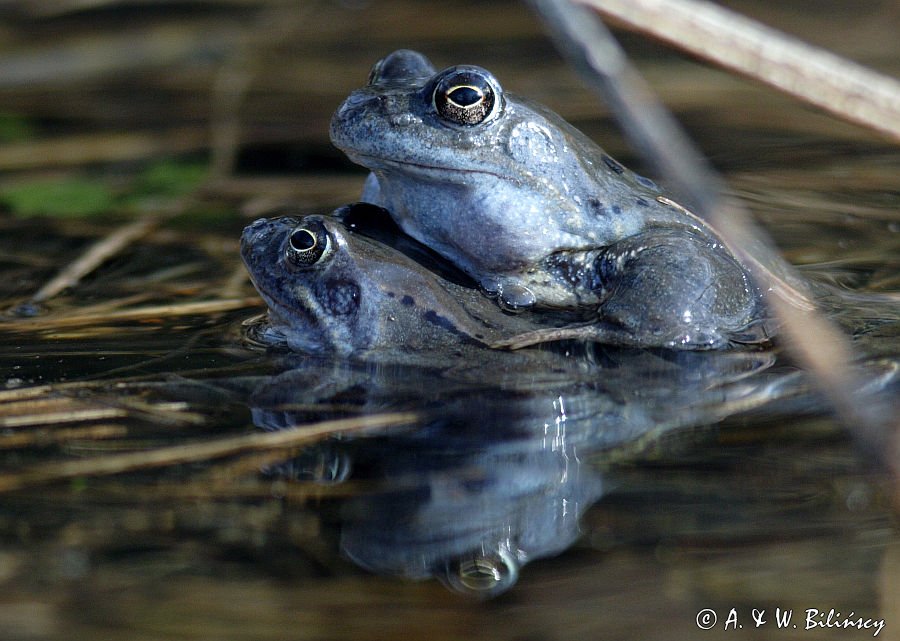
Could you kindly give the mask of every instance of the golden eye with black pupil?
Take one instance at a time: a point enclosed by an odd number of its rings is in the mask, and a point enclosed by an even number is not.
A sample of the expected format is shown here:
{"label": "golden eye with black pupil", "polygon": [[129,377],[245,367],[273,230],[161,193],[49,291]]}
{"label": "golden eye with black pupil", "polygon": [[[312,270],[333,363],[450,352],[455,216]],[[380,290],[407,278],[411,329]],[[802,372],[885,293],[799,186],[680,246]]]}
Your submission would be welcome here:
{"label": "golden eye with black pupil", "polygon": [[307,267],[318,263],[326,253],[329,247],[329,237],[327,231],[320,221],[309,221],[302,224],[293,230],[288,238],[284,251],[286,260],[295,267]]}
{"label": "golden eye with black pupil", "polygon": [[434,108],[442,118],[456,125],[473,126],[484,122],[494,115],[499,105],[499,88],[489,75],[477,69],[469,69],[461,70],[457,68],[446,71],[436,84],[432,96]]}

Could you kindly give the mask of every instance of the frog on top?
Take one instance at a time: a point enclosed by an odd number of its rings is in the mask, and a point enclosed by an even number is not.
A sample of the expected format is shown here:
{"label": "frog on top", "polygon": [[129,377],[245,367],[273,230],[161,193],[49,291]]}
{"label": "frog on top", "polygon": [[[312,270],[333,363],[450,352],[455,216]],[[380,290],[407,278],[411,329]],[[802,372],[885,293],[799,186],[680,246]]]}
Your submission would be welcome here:
{"label": "frog on top", "polygon": [[539,330],[515,345],[565,338],[582,338],[618,344],[696,349],[721,348],[737,343],[765,342],[773,332],[761,294],[745,269],[704,222],[663,193],[653,182],[629,171],[551,110],[505,91],[491,73],[477,66],[457,65],[438,72],[421,53],[399,49],[374,65],[367,85],[351,93],[331,119],[331,141],[353,161],[371,170],[360,199],[386,208],[404,232],[435,250],[468,274],[505,309],[589,310],[590,321],[577,328]]}

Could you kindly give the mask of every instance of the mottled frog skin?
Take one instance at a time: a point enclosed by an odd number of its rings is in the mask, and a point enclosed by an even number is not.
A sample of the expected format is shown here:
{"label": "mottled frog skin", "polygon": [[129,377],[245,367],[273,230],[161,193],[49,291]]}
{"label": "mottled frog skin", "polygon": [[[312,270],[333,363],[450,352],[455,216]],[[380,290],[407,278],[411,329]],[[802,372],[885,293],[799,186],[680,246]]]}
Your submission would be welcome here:
{"label": "mottled frog skin", "polygon": [[[363,355],[377,353],[395,357],[472,354],[531,331],[554,328],[548,315],[509,315],[483,296],[469,279],[411,239],[406,239],[407,252],[355,230],[354,220],[367,221],[380,216],[390,222],[385,211],[368,203],[345,206],[328,215],[287,215],[257,220],[244,230],[241,240],[241,254],[253,282],[269,308],[268,319],[258,338],[264,344],[285,346],[294,351],[311,354]],[[404,240],[395,227],[390,237],[401,244]],[[556,326],[565,323],[565,319],[555,318]]]}
{"label": "mottled frog skin", "polygon": [[592,339],[616,343],[696,349],[724,347],[735,342],[765,340],[770,330],[761,323],[764,310],[759,293],[742,267],[705,223],[662,193],[653,182],[628,170],[549,109],[503,91],[493,74],[477,66],[459,65],[438,72],[422,54],[400,49],[374,65],[367,86],[353,92],[338,109],[331,122],[331,141],[355,162],[371,169],[361,200],[384,206],[405,232],[441,254],[471,276],[505,308],[591,309],[597,322],[581,331]]}

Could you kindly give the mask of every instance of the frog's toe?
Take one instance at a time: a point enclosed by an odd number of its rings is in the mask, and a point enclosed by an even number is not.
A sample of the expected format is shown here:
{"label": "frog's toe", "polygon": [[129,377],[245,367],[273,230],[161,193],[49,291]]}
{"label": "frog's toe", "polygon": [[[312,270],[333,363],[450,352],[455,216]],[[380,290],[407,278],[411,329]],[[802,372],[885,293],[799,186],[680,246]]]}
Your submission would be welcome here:
{"label": "frog's toe", "polygon": [[578,325],[555,328],[547,328],[530,331],[492,342],[489,346],[494,349],[502,349],[513,350],[544,343],[566,340],[597,340],[597,329],[591,325]]}
{"label": "frog's toe", "polygon": [[511,312],[517,313],[534,306],[537,302],[537,298],[531,290],[523,285],[512,284],[503,287],[498,298],[498,302],[503,310]]}

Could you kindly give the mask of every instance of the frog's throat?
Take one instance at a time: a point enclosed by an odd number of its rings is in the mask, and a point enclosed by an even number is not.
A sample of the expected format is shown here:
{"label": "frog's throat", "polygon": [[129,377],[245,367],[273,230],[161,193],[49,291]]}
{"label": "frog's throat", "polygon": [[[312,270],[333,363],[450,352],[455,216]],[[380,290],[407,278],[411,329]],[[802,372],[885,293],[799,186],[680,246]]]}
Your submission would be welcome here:
{"label": "frog's throat", "polygon": [[447,182],[446,174],[456,174],[460,176],[483,175],[490,176],[496,179],[507,181],[511,179],[498,173],[480,169],[464,169],[456,167],[402,161],[366,154],[352,154],[351,159],[356,163],[376,172],[381,169],[387,169],[415,175],[423,175],[430,178]]}
{"label": "frog's throat", "polygon": [[317,311],[305,302],[298,299],[293,300],[290,304],[286,303],[283,297],[275,294],[269,289],[261,285],[257,280],[250,277],[254,285],[260,295],[264,300],[269,310],[270,315],[280,323],[286,326],[290,326],[289,318],[298,314],[302,314],[311,325],[317,326],[321,325],[321,319]]}

